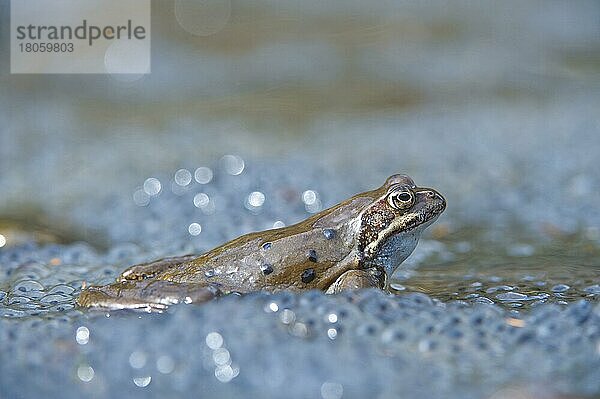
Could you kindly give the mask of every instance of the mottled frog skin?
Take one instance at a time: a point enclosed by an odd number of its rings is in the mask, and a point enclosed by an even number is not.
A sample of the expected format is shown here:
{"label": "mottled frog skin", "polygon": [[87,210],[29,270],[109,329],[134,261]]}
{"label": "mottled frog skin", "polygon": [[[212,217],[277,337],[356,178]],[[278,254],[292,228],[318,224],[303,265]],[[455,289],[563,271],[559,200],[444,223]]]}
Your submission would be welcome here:
{"label": "mottled frog skin", "polygon": [[120,275],[115,283],[100,287],[92,286],[84,289],[77,301],[80,306],[107,309],[127,309],[160,310],[177,303],[203,302],[220,295],[237,292],[319,289],[333,294],[343,290],[372,287],[385,288],[388,277],[408,257],[415,247],[422,231],[437,219],[447,206],[444,197],[433,189],[417,187],[411,178],[405,175],[392,175],[380,188],[356,195],[297,224],[282,228],[247,234],[203,254],[169,258],[130,267]]}

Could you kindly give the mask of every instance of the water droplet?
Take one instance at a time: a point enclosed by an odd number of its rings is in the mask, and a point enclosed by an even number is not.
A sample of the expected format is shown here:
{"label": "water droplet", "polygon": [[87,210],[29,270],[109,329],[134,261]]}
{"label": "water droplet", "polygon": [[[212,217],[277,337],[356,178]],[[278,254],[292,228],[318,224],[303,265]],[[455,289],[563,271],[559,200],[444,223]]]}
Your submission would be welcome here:
{"label": "water droplet", "polygon": [[186,169],[180,169],[175,173],[174,177],[175,183],[181,186],[186,186],[190,184],[192,179],[192,176],[190,171]]}
{"label": "water droplet", "polygon": [[224,341],[222,335],[217,332],[211,332],[206,336],[205,340],[206,344],[210,349],[215,350],[221,347],[222,346]]}
{"label": "water droplet", "polygon": [[88,328],[84,326],[81,326],[77,328],[76,333],[76,342],[80,345],[86,345],[89,341],[90,333]]}
{"label": "water droplet", "polygon": [[150,377],[152,376],[145,376],[141,377],[134,377],[133,380],[134,384],[139,387],[144,388],[142,387],[147,387],[150,383],[152,378]]}
{"label": "water droplet", "polygon": [[188,227],[188,231],[190,235],[195,236],[199,235],[201,233],[202,229],[200,224],[193,222],[195,223],[191,223]]}
{"label": "water droplet", "polygon": [[278,304],[274,302],[269,302],[265,308],[266,311],[274,312],[274,313],[278,311],[279,309],[279,308]]}
{"label": "water droplet", "polygon": [[225,383],[231,381],[234,377],[234,372],[233,368],[229,365],[224,365],[226,366],[221,366],[216,368],[215,371],[215,376],[220,382],[224,382]]}
{"label": "water droplet", "polygon": [[248,209],[260,207],[264,204],[265,200],[265,195],[261,192],[256,191],[251,193],[247,196],[246,206]]}
{"label": "water droplet", "polygon": [[221,162],[226,172],[231,175],[238,175],[242,173],[245,167],[245,163],[241,157],[234,155],[226,155],[222,157]]}
{"label": "water droplet", "polygon": [[278,220],[273,223],[273,228],[275,229],[285,227],[285,223],[282,221]]}
{"label": "water droplet", "polygon": [[199,193],[194,196],[193,202],[194,204],[197,208],[201,208],[204,207],[208,205],[210,201],[210,199],[208,195],[204,193]]}
{"label": "water droplet", "polygon": [[0,248],[5,246],[7,241],[6,240],[5,236],[1,234],[0,235]]}
{"label": "water droplet", "polygon": [[312,190],[307,190],[302,193],[302,200],[306,205],[310,205],[314,204],[317,200],[318,196],[316,192]]}
{"label": "water droplet", "polygon": [[195,170],[194,177],[197,182],[201,184],[206,184],[210,182],[213,178],[213,173],[211,169],[207,167],[200,167]]}
{"label": "water droplet", "polygon": [[87,365],[80,365],[77,370],[77,375],[80,380],[84,382],[89,382],[94,378],[94,374],[95,374],[94,370],[91,366]]}
{"label": "water droplet", "polygon": [[212,357],[216,365],[222,366],[230,364],[231,357],[229,351],[225,348],[221,347],[214,350]]}
{"label": "water droplet", "polygon": [[150,196],[155,196],[159,194],[162,188],[160,181],[156,178],[152,177],[147,179],[146,179],[143,185],[143,188],[144,192]]}

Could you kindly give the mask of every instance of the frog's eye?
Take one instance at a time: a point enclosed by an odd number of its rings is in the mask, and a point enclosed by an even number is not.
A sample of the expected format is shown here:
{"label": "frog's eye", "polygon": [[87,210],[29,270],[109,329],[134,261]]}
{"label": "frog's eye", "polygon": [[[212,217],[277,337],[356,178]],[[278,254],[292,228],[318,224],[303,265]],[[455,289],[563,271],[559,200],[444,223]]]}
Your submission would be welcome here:
{"label": "frog's eye", "polygon": [[396,209],[406,209],[410,207],[414,204],[414,196],[412,192],[403,190],[401,191],[393,191],[389,194],[387,199],[390,206]]}

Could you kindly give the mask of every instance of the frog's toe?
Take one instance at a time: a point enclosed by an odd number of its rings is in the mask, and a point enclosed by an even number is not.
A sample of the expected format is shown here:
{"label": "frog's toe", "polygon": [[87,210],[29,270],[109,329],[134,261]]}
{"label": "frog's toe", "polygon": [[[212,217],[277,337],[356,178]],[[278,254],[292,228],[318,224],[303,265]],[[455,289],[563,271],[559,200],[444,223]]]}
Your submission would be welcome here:
{"label": "frog's toe", "polygon": [[82,307],[87,308],[93,308],[101,310],[120,310],[125,309],[140,310],[150,312],[159,312],[166,309],[167,305],[160,303],[152,302],[132,296],[124,295],[122,290],[116,290],[113,285],[99,287],[93,286],[87,288],[83,290],[77,299],[77,304]]}
{"label": "frog's toe", "polygon": [[160,280],[152,281],[123,281],[104,286],[92,286],[83,290],[77,300],[78,305],[85,308],[93,308],[111,310],[131,309],[149,311],[162,311],[170,305],[181,303],[201,303],[213,299],[221,294],[218,288],[211,286],[200,286],[196,284],[176,283]]}
{"label": "frog's toe", "polygon": [[177,283],[161,280],[148,283],[143,289],[141,293],[144,298],[151,298],[155,301],[167,305],[182,303],[202,303],[213,299],[221,295],[221,291],[215,286],[208,286],[191,283]]}

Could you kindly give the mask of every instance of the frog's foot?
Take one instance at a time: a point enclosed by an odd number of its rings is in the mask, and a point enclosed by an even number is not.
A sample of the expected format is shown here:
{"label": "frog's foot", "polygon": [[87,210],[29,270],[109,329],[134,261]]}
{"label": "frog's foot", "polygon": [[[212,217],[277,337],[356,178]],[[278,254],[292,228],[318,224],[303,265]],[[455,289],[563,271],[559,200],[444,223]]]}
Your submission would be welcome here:
{"label": "frog's foot", "polygon": [[171,257],[132,266],[127,269],[118,277],[117,281],[122,281],[135,280],[139,281],[152,278],[171,268],[192,260],[197,257],[194,255],[184,255],[186,256]]}
{"label": "frog's foot", "polygon": [[327,294],[336,294],[346,290],[352,290],[364,288],[383,288],[385,285],[386,276],[384,272],[376,268],[368,268],[370,269],[350,270],[342,274],[326,291]]}
{"label": "frog's foot", "polygon": [[161,280],[151,281],[122,281],[104,286],[92,286],[83,290],[77,300],[78,305],[82,307],[112,310],[128,309],[159,312],[166,309],[170,305],[181,303],[200,303],[208,301],[220,295],[220,290],[214,286],[185,283],[177,283]]}

